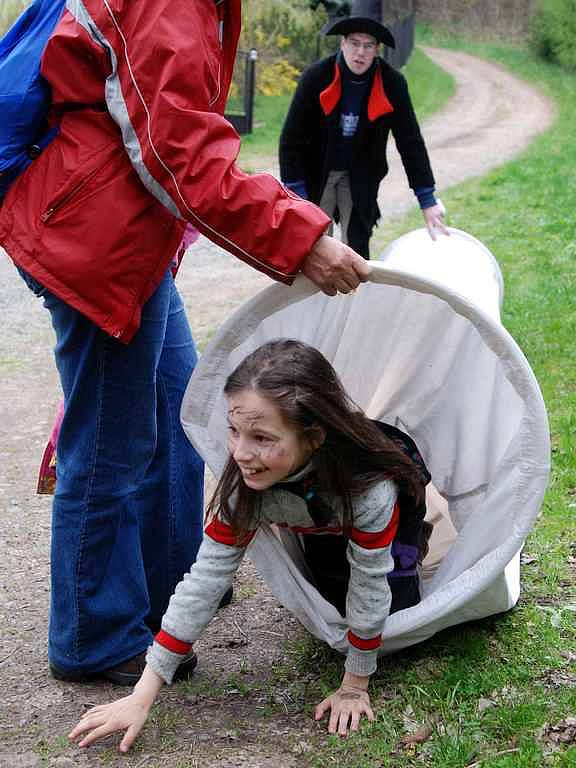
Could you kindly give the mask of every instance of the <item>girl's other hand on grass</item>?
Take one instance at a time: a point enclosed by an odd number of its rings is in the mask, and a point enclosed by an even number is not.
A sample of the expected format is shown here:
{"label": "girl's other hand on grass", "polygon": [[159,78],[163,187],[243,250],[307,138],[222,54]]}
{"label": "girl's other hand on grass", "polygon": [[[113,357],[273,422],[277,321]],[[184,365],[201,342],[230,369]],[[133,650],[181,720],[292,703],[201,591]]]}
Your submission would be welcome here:
{"label": "girl's other hand on grass", "polygon": [[358,730],[360,719],[363,714],[367,716],[369,721],[375,720],[368,692],[362,689],[350,686],[343,683],[341,687],[321,702],[315,709],[315,719],[320,720],[328,711],[330,714],[328,728],[330,734],[337,734],[343,737],[347,736],[349,732],[354,732]]}

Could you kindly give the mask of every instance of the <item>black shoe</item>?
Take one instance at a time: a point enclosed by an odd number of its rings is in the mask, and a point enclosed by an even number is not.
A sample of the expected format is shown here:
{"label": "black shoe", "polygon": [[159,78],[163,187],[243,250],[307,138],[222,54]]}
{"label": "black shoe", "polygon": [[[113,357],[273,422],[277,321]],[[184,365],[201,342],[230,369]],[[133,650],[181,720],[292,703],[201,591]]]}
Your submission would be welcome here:
{"label": "black shoe", "polygon": [[146,661],[145,662],[146,653],[142,652],[136,656],[110,668],[97,673],[97,678],[106,680],[120,686],[134,686],[139,679],[145,667]]}
{"label": "black shoe", "polygon": [[87,673],[83,671],[72,671],[64,670],[58,667],[51,662],[49,662],[49,668],[51,676],[55,679],[60,681],[78,683],[91,682],[96,679],[96,675],[93,673]]}
{"label": "black shoe", "polygon": [[193,651],[187,654],[179,665],[174,674],[173,681],[182,681],[190,679],[195,671],[198,663],[198,659],[195,653]]}
{"label": "black shoe", "polygon": [[[231,602],[233,597],[233,586],[231,586],[224,594],[219,602],[218,609],[228,606]],[[161,630],[161,622],[155,623],[157,622],[147,621],[147,625],[150,630],[154,636]]]}
{"label": "black shoe", "polygon": [[233,586],[230,586],[228,590],[223,595],[218,606],[219,609],[227,606],[231,603],[233,596]]}
{"label": "black shoe", "polygon": [[[146,664],[146,653],[144,652],[115,666],[95,673],[86,673],[82,671],[70,671],[62,670],[50,662],[50,670],[52,677],[60,681],[81,683],[105,680],[120,686],[133,686],[138,682]],[[185,656],[175,673],[174,680],[185,680],[191,677],[197,665],[198,661],[196,654],[192,652]]]}

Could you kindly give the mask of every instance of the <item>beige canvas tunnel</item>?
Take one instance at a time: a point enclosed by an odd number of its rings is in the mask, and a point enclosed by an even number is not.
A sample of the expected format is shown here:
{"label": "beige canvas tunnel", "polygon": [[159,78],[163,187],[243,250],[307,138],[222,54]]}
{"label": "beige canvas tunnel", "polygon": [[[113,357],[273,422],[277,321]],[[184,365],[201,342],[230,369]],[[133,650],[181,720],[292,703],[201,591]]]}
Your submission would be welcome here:
{"label": "beige canvas tunnel", "polygon": [[[182,421],[187,434],[216,476],[226,460],[226,410],[222,390],[227,376],[244,357],[263,342],[280,337],[298,338],[318,348],[334,365],[351,397],[372,417],[398,426],[416,441],[432,474],[428,516],[435,524],[429,554],[424,563],[423,599],[419,605],[388,617],[381,651],[388,652],[416,643],[449,626],[507,610],[518,601],[520,586],[520,550],[541,506],[549,471],[549,435],[545,408],[537,382],[521,350],[501,324],[502,278],[494,257],[479,241],[457,229],[433,242],[423,229],[394,241],[374,265],[370,281],[348,296],[326,297],[302,276],[291,288],[274,284],[243,305],[222,327],[204,353],[191,380],[182,407]],[[312,633],[340,651],[346,651],[346,624],[333,606],[322,599],[306,577],[297,538],[261,529],[248,553],[274,594]]]}

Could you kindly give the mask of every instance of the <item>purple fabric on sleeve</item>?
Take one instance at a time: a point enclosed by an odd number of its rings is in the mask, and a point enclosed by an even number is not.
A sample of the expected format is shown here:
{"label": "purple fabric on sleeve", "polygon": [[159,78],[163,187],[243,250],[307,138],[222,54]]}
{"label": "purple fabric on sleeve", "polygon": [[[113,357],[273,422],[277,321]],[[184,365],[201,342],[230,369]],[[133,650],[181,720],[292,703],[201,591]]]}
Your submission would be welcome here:
{"label": "purple fabric on sleeve", "polygon": [[392,545],[392,554],[397,568],[394,570],[406,570],[415,566],[419,555],[419,548],[412,545],[407,545],[397,541],[394,541]]}

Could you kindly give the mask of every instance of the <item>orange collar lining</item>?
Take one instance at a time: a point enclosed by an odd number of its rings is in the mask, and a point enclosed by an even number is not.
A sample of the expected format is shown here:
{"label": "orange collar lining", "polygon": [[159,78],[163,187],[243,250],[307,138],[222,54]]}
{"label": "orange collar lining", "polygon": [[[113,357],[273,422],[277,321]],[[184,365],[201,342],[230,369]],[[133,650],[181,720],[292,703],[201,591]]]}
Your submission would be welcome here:
{"label": "orange collar lining", "polygon": [[[369,98],[367,114],[370,121],[373,122],[379,117],[394,111],[394,108],[387,97],[384,88],[380,68],[377,67]],[[341,99],[342,91],[342,86],[340,68],[336,62],[333,80],[320,94],[319,98],[322,109],[325,115],[328,116],[332,113]]]}

